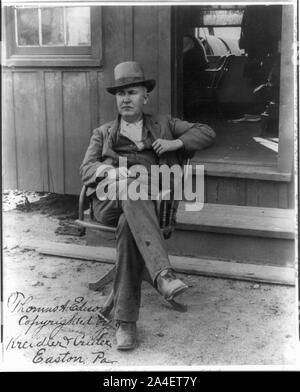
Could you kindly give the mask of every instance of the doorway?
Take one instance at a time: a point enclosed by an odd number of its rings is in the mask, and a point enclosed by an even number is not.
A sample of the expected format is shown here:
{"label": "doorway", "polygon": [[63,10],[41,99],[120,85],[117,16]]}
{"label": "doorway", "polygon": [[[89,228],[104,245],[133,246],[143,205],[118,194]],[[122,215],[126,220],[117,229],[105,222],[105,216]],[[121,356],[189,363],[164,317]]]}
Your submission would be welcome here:
{"label": "doorway", "polygon": [[[203,122],[211,125],[217,134],[217,143],[210,150],[198,152],[194,158],[206,162],[235,163],[248,165],[277,166],[278,150],[279,98],[281,21],[282,6],[242,6],[184,6],[172,7],[172,107],[173,115],[192,122]],[[272,20],[272,24],[266,24],[266,20]]]}

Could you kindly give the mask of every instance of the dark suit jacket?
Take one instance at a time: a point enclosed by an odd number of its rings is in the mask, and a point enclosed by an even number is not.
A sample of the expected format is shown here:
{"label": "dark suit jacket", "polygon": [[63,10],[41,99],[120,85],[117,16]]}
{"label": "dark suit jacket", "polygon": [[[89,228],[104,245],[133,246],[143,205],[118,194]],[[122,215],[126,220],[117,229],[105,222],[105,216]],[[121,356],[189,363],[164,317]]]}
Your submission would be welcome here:
{"label": "dark suit jacket", "polygon": [[[182,140],[183,144],[183,148],[177,151],[162,154],[159,158],[159,164],[166,164],[170,166],[174,164],[181,164],[183,155],[190,156],[197,150],[203,149],[211,145],[215,139],[215,132],[207,125],[196,123],[191,123],[174,118],[168,115],[155,116],[144,114],[144,127],[150,131],[154,140],[159,138],[171,140],[178,139]],[[115,120],[105,124],[94,130],[83,161],[80,167],[80,172],[83,183],[88,187],[87,196],[91,195],[95,190],[97,184],[96,171],[102,165],[112,165],[117,167],[119,155],[114,152],[113,147],[113,142],[119,129],[120,120],[120,116]]]}

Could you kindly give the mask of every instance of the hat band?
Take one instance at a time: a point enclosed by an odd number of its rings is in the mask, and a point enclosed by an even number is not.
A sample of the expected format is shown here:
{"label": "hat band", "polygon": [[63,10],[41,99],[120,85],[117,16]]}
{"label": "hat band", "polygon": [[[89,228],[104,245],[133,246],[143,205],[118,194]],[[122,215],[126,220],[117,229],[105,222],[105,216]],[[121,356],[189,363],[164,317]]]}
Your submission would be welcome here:
{"label": "hat band", "polygon": [[118,83],[124,84],[140,82],[144,82],[146,80],[142,77],[125,77],[117,79],[116,78],[115,84],[120,84]]}

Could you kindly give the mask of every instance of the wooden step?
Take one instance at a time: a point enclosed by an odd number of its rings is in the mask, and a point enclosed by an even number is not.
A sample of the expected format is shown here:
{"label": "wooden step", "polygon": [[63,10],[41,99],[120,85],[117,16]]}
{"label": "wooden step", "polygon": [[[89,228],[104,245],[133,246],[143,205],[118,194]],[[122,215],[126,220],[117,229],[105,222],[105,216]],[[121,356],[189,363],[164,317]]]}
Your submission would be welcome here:
{"label": "wooden step", "polygon": [[[232,262],[227,262],[204,258],[192,258],[186,257],[170,256],[170,261],[174,269],[178,272],[214,277],[236,279],[250,281],[288,285],[295,285],[296,277],[294,268],[285,267],[267,266],[249,264]],[[73,244],[69,244],[45,241],[27,243],[22,245],[26,249],[34,249],[40,253],[50,255],[73,259],[77,259],[114,264],[116,259],[116,249],[107,247],[97,247]]]}
{"label": "wooden step", "polygon": [[[260,180],[283,182],[289,182],[292,178],[292,174],[288,172],[279,173],[277,167],[271,166],[258,166],[252,163],[248,162],[237,162],[237,161],[233,164],[227,163],[222,160],[219,162],[212,158],[211,162],[206,161],[205,163],[201,163],[204,165],[205,174],[210,176],[221,177],[225,177],[238,178]],[[194,166],[193,168],[193,173],[196,173]]]}
{"label": "wooden step", "polygon": [[[203,207],[200,211],[186,211],[186,205],[193,205],[193,203],[181,202],[178,209],[177,216],[177,224],[176,228],[182,230],[213,232],[251,236],[292,239],[295,239],[295,228],[296,222],[295,211],[291,209],[252,207],[229,205],[205,203]],[[89,209],[84,212],[84,219],[89,221]]]}
{"label": "wooden step", "polygon": [[295,225],[295,217],[294,210],[287,209],[252,207],[230,205],[212,204],[204,204],[204,208],[199,211],[193,212],[185,211],[185,203],[180,203],[177,215],[177,221],[178,229],[185,230],[212,232],[243,235],[249,236],[294,239]]}
{"label": "wooden step", "polygon": [[[225,261],[235,261],[241,263],[282,266],[294,266],[295,254],[294,232],[295,218],[293,210],[268,208],[205,204],[203,210],[194,212],[185,211],[185,204],[181,203],[178,212],[176,229],[170,239],[166,241],[168,252],[172,255],[191,257],[197,257],[212,258]],[[87,245],[115,247],[114,236],[93,230],[87,229]]]}
{"label": "wooden step", "polygon": [[181,204],[178,213],[178,223],[176,229],[168,243],[169,252],[176,255],[210,257],[225,260],[259,264],[264,265],[293,266],[295,258],[294,240],[295,224],[294,210],[255,207],[235,206],[227,205],[205,204],[201,211],[192,213],[184,211]]}

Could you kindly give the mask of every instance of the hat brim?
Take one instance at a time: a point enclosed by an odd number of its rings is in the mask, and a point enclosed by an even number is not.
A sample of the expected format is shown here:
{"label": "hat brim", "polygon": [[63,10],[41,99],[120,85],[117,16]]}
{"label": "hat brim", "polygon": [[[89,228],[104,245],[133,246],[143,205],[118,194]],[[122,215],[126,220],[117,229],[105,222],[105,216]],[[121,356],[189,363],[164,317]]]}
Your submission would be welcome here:
{"label": "hat brim", "polygon": [[155,80],[150,79],[150,80],[141,81],[137,82],[126,83],[120,84],[114,86],[106,87],[107,92],[114,95],[116,94],[118,90],[125,88],[127,88],[133,86],[144,86],[146,87],[148,92],[150,92],[154,89],[156,84]]}

